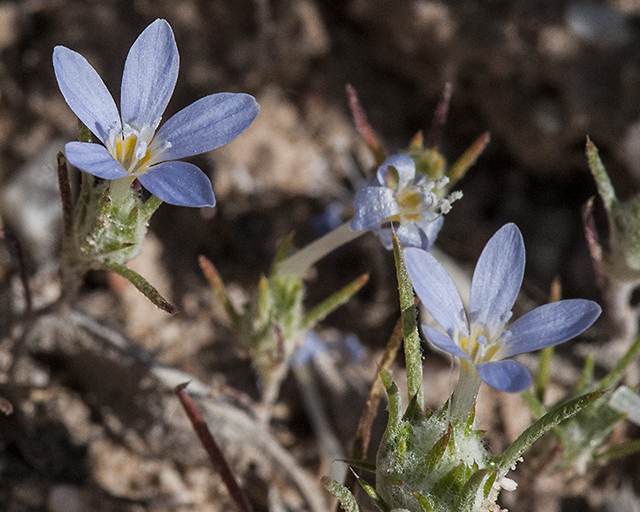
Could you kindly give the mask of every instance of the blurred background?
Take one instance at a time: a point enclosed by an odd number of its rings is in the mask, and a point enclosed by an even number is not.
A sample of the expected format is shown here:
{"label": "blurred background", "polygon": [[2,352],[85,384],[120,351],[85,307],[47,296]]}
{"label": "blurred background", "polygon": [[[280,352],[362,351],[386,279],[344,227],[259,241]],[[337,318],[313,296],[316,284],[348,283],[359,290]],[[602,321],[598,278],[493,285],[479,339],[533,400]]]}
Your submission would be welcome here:
{"label": "blurred background", "polygon": [[[249,365],[229,347],[232,334],[197,265],[198,254],[211,258],[237,300],[250,296],[261,273],[267,272],[279,241],[293,230],[297,248],[323,234],[333,222],[349,219],[354,190],[371,177],[374,160],[354,127],[344,89],[351,84],[388,154],[403,150],[418,130],[428,131],[446,82],[453,84],[450,112],[437,146],[451,164],[482,132],[491,132],[491,143],[458,186],[465,194],[449,214],[436,244],[464,267],[473,265],[488,238],[505,222],[515,222],[523,232],[528,255],[524,289],[533,304],[546,301],[553,278],[559,277],[564,297],[599,298],[581,222],[581,207],[596,191],[583,150],[588,135],[597,145],[620,199],[637,192],[640,168],[640,2],[634,0],[587,1],[551,0],[432,1],[426,0],[115,0],[109,1],[27,0],[0,2],[0,213],[3,223],[24,241],[36,299],[45,305],[57,295],[55,266],[59,249],[60,211],[55,172],[55,154],[76,137],[77,121],[58,91],[51,62],[53,46],[61,44],[81,53],[95,67],[118,102],[120,80],[127,51],[140,32],[157,17],[166,18],[175,32],[181,60],[179,79],[164,119],[204,95],[223,91],[252,93],[262,105],[258,120],[230,145],[192,159],[212,178],[218,206],[200,210],[163,205],[151,221],[150,235],[136,268],[178,305],[183,317],[170,320],[118,279],[97,273],[88,276],[82,291],[82,310],[124,333],[159,357],[212,385],[220,381],[251,395],[257,392]],[[175,488],[184,493],[191,510],[229,510],[210,487],[197,487],[208,472],[188,473],[189,460],[165,474],[164,454],[122,444],[129,427],[104,427],[110,415],[122,422],[122,411],[104,411],[91,386],[34,341],[29,354],[42,354],[28,364],[20,392],[4,377],[0,392],[32,408],[0,420],[0,481],[0,509],[57,511],[53,490],[84,496],[80,510],[182,510]],[[374,362],[399,316],[392,258],[370,234],[323,260],[309,283],[309,304],[314,304],[362,273],[371,272],[371,282],[347,305],[326,320],[329,337],[355,332]],[[639,510],[632,489],[640,484],[633,459],[601,472],[530,492],[531,498],[509,506],[513,510]],[[318,470],[312,432],[299,405],[294,382],[282,390],[288,408],[277,430],[301,463]],[[16,362],[16,337],[12,317],[16,264],[9,249],[0,246],[1,320],[0,373]],[[376,365],[372,362],[353,391],[356,405],[337,414],[341,439],[346,447]],[[487,423],[507,440],[519,427],[510,430],[505,398],[488,395]],[[433,371],[442,376],[435,406],[447,396],[448,362],[434,355]],[[75,401],[84,426],[75,435],[61,399]],[[569,346],[561,355],[579,366],[582,356]],[[60,460],[48,460],[55,451],[47,442],[60,449]],[[44,399],[55,384],[58,398]],[[599,203],[596,217],[604,224]],[[600,491],[589,488],[597,479]]]}

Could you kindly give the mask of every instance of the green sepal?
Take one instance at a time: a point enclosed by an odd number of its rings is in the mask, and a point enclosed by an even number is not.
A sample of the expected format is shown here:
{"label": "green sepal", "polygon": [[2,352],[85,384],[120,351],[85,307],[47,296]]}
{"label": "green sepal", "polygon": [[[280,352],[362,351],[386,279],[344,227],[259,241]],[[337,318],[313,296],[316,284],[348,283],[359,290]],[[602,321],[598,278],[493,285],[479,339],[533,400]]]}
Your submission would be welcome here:
{"label": "green sepal", "polygon": [[347,464],[351,467],[361,469],[370,472],[375,472],[376,468],[375,464],[364,460],[354,459],[348,459],[341,461]]}
{"label": "green sepal", "polygon": [[492,471],[492,472],[487,479],[483,487],[483,497],[486,499],[490,494],[492,488],[498,476],[499,471],[497,469]]}
{"label": "green sepal", "polygon": [[548,431],[562,422],[574,416],[584,409],[592,404],[604,394],[599,391],[586,394],[579,397],[557,405],[541,418],[523,432],[507,449],[502,455],[495,458],[494,462],[500,469],[501,476],[505,476],[508,471],[514,467],[521,456],[533,443]]}
{"label": "green sepal", "polygon": [[453,492],[457,495],[464,486],[468,479],[479,469],[477,464],[475,463],[470,467],[463,463],[462,463],[452,468],[448,473],[447,473],[433,486],[431,494],[435,496],[444,496],[449,493]]}
{"label": "green sepal", "polygon": [[421,403],[419,403],[419,399],[417,395],[414,395],[410,401],[407,407],[403,416],[403,421],[412,422],[417,422],[427,417]]}
{"label": "green sepal", "polygon": [[390,508],[382,498],[376,491],[374,487],[364,480],[356,475],[357,480],[362,488],[366,493],[373,501],[376,506],[383,512],[390,512]]}
{"label": "green sepal", "polygon": [[324,486],[338,501],[342,509],[346,512],[360,512],[361,510],[353,494],[345,487],[334,479],[325,477],[321,480]]}
{"label": "green sepal", "polygon": [[88,143],[92,142],[92,137],[93,137],[91,132],[85,124],[79,119],[78,120],[78,132],[79,130],[78,136],[78,141]]}
{"label": "green sepal", "polygon": [[449,444],[453,431],[453,427],[450,422],[447,430],[444,434],[432,447],[427,454],[426,459],[426,469],[430,474],[442,458]]}
{"label": "green sepal", "polygon": [[473,512],[473,507],[477,500],[478,491],[484,479],[488,472],[486,468],[477,471],[467,480],[460,492],[458,500],[455,507],[455,512]]}
{"label": "green sepal", "polygon": [[434,512],[434,509],[428,498],[416,491],[413,491],[413,495],[416,500],[420,506],[423,512]]}

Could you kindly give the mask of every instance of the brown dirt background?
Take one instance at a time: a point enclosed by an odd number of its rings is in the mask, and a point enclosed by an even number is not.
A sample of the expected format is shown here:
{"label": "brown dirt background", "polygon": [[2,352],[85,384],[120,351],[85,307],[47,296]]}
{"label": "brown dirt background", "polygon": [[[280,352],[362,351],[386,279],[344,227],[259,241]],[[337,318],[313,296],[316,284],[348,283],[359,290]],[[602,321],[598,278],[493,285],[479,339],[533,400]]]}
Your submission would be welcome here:
{"label": "brown dirt background", "polygon": [[[516,222],[523,232],[528,256],[524,289],[529,305],[545,302],[553,278],[559,276],[565,297],[599,298],[581,226],[581,207],[596,191],[583,154],[587,134],[597,144],[620,197],[627,198],[637,191],[640,173],[640,4],[632,0],[587,3],[550,0],[435,1],[421,0],[167,0],[105,1],[32,0],[0,3],[0,189],[2,222],[25,242],[36,306],[43,307],[56,298],[60,216],[54,173],[55,154],[73,137],[77,122],[58,92],[51,63],[52,47],[63,44],[87,56],[116,98],[127,49],[146,25],[159,16],[170,21],[182,56],[179,80],[165,118],[203,95],[223,91],[253,93],[262,107],[258,119],[239,139],[219,150],[191,159],[211,176],[218,203],[215,209],[199,210],[163,205],[153,219],[143,255],[133,265],[177,304],[182,313],[173,319],[158,311],[128,285],[99,273],[88,276],[74,308],[82,319],[50,315],[28,324],[21,320],[21,292],[12,251],[0,244],[0,395],[12,400],[16,413],[0,419],[0,511],[210,511],[233,510],[216,474],[209,468],[171,393],[157,385],[134,347],[141,347],[162,363],[192,375],[218,392],[212,406],[221,416],[220,437],[257,510],[307,510],[283,465],[296,462],[315,483],[331,468],[315,438],[294,378],[286,379],[270,435],[294,456],[286,464],[227,416],[223,404],[242,409],[229,395],[232,388],[254,399],[259,395],[250,365],[235,352],[229,324],[198,269],[198,254],[212,259],[237,300],[250,296],[261,273],[268,271],[277,243],[292,230],[298,247],[318,236],[318,220],[331,204],[342,205],[346,220],[355,188],[368,174],[373,161],[352,123],[344,90],[347,83],[354,85],[370,121],[390,154],[403,148],[418,130],[428,130],[445,81],[453,84],[451,108],[439,147],[451,162],[483,132],[491,131],[491,144],[458,187],[466,194],[448,216],[437,245],[464,266],[473,265],[487,239],[505,222]],[[352,302],[328,318],[320,332],[329,341],[346,332],[356,332],[368,353],[363,361],[353,362],[336,348],[330,368],[315,372],[336,435],[347,450],[381,351],[398,317],[392,257],[368,234],[322,262],[309,283],[310,306],[362,273],[371,272],[371,280]],[[512,474],[523,490],[504,497],[511,511],[640,511],[638,457],[629,457],[605,467],[594,467],[585,475],[559,473],[532,465]],[[529,423],[522,399],[483,390],[478,410],[492,449],[499,450]],[[556,391],[568,385],[588,350],[607,338],[606,324],[589,337],[561,349],[553,379]],[[448,362],[427,351],[427,384],[431,406],[442,404],[449,386]],[[132,343],[122,353],[79,324],[95,319]],[[618,440],[639,433],[628,425],[615,434]],[[402,381],[401,363],[394,374]]]}

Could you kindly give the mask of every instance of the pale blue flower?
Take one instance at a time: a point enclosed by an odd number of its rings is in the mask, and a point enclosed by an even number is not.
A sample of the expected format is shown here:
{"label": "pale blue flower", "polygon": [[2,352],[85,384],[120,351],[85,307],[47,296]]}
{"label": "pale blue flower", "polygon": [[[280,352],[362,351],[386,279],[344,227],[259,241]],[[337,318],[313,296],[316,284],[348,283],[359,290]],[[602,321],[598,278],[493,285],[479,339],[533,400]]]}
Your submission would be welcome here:
{"label": "pale blue flower", "polygon": [[443,188],[448,182],[447,178],[435,182],[429,181],[425,175],[416,175],[415,161],[407,155],[398,154],[388,158],[378,169],[376,177],[370,185],[360,188],[356,193],[354,200],[355,213],[350,226],[352,231],[370,229],[378,235],[387,249],[392,249],[392,229],[396,232],[403,246],[419,247],[427,251],[431,248],[443,223],[443,215],[451,209],[451,203],[462,196],[462,192],[455,192],[441,200],[435,190]]}
{"label": "pale blue flower", "polygon": [[543,305],[524,315],[507,327],[523,278],[525,263],[525,249],[520,230],[513,224],[506,224],[487,243],[476,265],[471,284],[468,316],[452,279],[432,255],[421,249],[409,248],[404,251],[408,274],[416,292],[425,307],[445,331],[446,335],[428,326],[422,326],[428,340],[436,347],[460,358],[463,369],[471,371],[475,368],[483,382],[503,391],[519,392],[528,388],[531,382],[530,372],[520,363],[504,359],[564,342],[578,335],[591,326],[601,313],[599,305],[592,301],[580,299],[564,300]]}
{"label": "pale blue flower", "polygon": [[175,114],[157,130],[176,83],[179,65],[179,54],[171,27],[164,19],[158,19],[147,27],[132,45],[125,63],[121,87],[120,114],[110,93],[95,69],[79,54],[63,46],[57,46],[53,53],[53,65],[60,90],[72,111],[104,145],[71,141],[64,149],[70,163],[83,171],[107,180],[126,179],[132,181],[137,178],[146,189],[164,201],[172,204],[188,206],[213,206],[215,201],[210,181],[200,169],[192,164],[175,160],[209,151],[232,141],[249,126],[256,116],[259,108],[254,98],[246,94],[219,93],[204,97]]}

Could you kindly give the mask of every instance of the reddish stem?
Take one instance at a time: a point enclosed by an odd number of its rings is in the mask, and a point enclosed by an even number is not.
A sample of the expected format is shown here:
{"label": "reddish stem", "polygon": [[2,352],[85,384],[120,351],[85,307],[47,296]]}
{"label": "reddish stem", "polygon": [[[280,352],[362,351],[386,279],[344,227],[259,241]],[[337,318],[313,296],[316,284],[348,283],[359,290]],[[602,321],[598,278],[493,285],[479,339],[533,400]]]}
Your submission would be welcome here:
{"label": "reddish stem", "polygon": [[0,239],[5,239],[13,245],[18,264],[21,282],[23,286],[25,303],[25,316],[31,319],[33,310],[32,305],[32,297],[30,287],[26,258],[22,246],[18,237],[9,230],[3,229],[5,230],[0,230]]}
{"label": "reddish stem", "polygon": [[196,433],[216,470],[220,475],[232,498],[236,505],[239,512],[254,512],[245,494],[238,484],[222,452],[212,436],[199,408],[193,399],[186,390],[188,383],[179,385],[176,389],[176,393]]}

